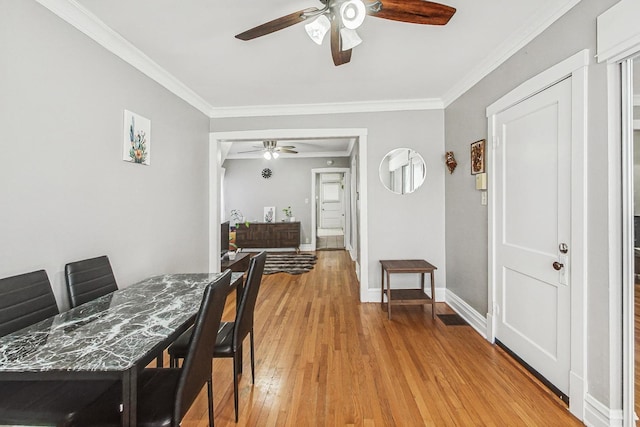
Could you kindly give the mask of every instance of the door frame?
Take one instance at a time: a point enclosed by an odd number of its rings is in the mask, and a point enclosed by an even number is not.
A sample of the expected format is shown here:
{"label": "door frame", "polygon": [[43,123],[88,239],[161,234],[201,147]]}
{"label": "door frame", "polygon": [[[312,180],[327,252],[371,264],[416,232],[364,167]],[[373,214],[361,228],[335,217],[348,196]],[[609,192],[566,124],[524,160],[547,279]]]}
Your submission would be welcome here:
{"label": "door frame", "polygon": [[[587,185],[586,148],[587,122],[587,68],[590,62],[589,50],[585,49],[523,83],[487,108],[488,131],[487,163],[489,176],[496,176],[495,150],[497,138],[496,119],[497,114],[561,81],[566,78],[571,77],[571,110],[572,114],[571,149],[571,202],[571,238],[569,243],[570,251],[571,284],[570,315],[571,321],[569,391],[570,405],[569,410],[580,420],[584,419],[584,403],[586,392],[585,382],[586,374],[586,338],[587,334],[586,307],[587,272],[586,268],[587,250]],[[495,259],[496,249],[495,196],[497,189],[495,181],[491,179],[488,191],[488,293],[487,338],[490,342],[494,342],[497,317],[495,289],[497,285]]]}
{"label": "door frame", "polygon": [[359,191],[357,200],[361,214],[358,218],[359,254],[355,261],[356,276],[360,283],[360,302],[369,301],[368,216],[366,215],[368,203],[367,160],[367,142],[368,130],[364,128],[325,128],[323,129],[275,129],[215,132],[209,133],[209,229],[209,271],[219,271],[220,265],[219,252],[220,196],[220,169],[229,150],[229,141],[248,139],[254,140],[261,139],[276,139],[355,138],[357,142],[358,172]]}
{"label": "door frame", "polygon": [[[343,185],[351,185],[350,169],[334,167],[335,168],[317,168],[311,170],[311,229],[313,230],[311,240],[311,244],[312,250],[316,251],[317,239],[316,233],[317,227],[317,203],[316,199],[317,193],[317,179],[320,174],[329,173],[343,173]],[[343,188],[343,207],[345,215],[344,240],[345,249],[352,253],[349,249],[351,246],[350,238],[351,234],[350,226],[351,220],[351,212],[350,208],[351,204],[351,190],[347,191]]]}

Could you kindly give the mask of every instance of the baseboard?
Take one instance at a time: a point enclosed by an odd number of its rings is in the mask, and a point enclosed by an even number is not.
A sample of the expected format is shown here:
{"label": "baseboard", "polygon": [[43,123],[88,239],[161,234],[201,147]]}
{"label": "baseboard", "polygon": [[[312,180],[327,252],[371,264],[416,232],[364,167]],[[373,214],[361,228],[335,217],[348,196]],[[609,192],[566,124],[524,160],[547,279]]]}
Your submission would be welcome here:
{"label": "baseboard", "polygon": [[309,243],[310,244],[301,244],[299,248],[301,252],[302,251],[314,251],[314,249],[313,245]]}
{"label": "baseboard", "polygon": [[569,394],[570,400],[569,411],[580,420],[584,420],[585,406],[585,400],[586,392],[584,378],[572,371],[569,372]]}
{"label": "baseboard", "polygon": [[487,319],[479,313],[463,300],[450,290],[446,288],[446,296],[444,300],[448,305],[482,336],[486,339],[487,337]]}
{"label": "baseboard", "polygon": [[623,427],[623,410],[612,410],[587,393],[585,397],[585,417],[584,422],[587,427]]}

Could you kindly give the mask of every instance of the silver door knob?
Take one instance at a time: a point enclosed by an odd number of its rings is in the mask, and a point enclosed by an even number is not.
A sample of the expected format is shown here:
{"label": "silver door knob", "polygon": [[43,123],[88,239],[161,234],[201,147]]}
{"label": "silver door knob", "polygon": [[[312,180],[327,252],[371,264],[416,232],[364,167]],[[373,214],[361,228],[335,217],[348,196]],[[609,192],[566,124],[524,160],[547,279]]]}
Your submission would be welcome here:
{"label": "silver door knob", "polygon": [[552,264],[554,269],[558,271],[562,269],[565,266],[561,263],[556,261]]}

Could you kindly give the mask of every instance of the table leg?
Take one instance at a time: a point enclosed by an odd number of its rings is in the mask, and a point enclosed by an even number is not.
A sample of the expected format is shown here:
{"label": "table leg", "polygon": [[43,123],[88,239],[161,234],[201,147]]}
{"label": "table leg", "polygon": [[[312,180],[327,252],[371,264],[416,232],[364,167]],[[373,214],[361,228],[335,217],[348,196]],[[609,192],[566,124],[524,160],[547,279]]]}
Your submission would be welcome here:
{"label": "table leg", "polygon": [[383,265],[381,268],[381,308],[383,311],[384,307],[384,276],[385,272],[384,267]]}
{"label": "table leg", "polygon": [[434,276],[434,272],[433,269],[430,273],[431,277],[431,284],[432,304],[432,318],[435,319],[436,317],[436,313],[435,294],[435,287]]}
{"label": "table leg", "polygon": [[390,274],[387,270],[386,276],[387,280],[387,303],[388,319],[391,320],[391,293],[390,278]]}
{"label": "table leg", "polygon": [[137,371],[135,366],[123,373],[122,382],[122,427],[137,426],[136,414],[137,416]]}
{"label": "table leg", "polygon": [[[421,273],[420,274],[421,292],[424,293],[425,289],[425,273],[423,272]],[[425,310],[425,306],[423,303],[422,308],[423,306],[423,313]]]}

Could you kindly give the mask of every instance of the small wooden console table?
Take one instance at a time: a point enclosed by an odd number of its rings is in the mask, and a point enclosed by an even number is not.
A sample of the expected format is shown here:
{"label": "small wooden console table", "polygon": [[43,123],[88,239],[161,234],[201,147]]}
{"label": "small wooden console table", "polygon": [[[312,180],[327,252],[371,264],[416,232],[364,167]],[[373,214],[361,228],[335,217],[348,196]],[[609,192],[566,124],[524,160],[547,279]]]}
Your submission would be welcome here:
{"label": "small wooden console table", "polygon": [[[432,308],[432,319],[436,317],[435,302],[435,294],[434,271],[438,268],[424,260],[381,260],[382,272],[381,306],[384,310],[384,295],[387,294],[387,306],[388,318],[391,319],[391,304],[404,305],[422,305],[427,304],[430,300]],[[391,290],[390,277],[394,273],[416,273],[421,275],[421,289],[397,289]],[[424,293],[425,284],[425,274],[430,272],[431,280],[431,299]],[[386,290],[385,287],[385,274],[386,276]]]}

